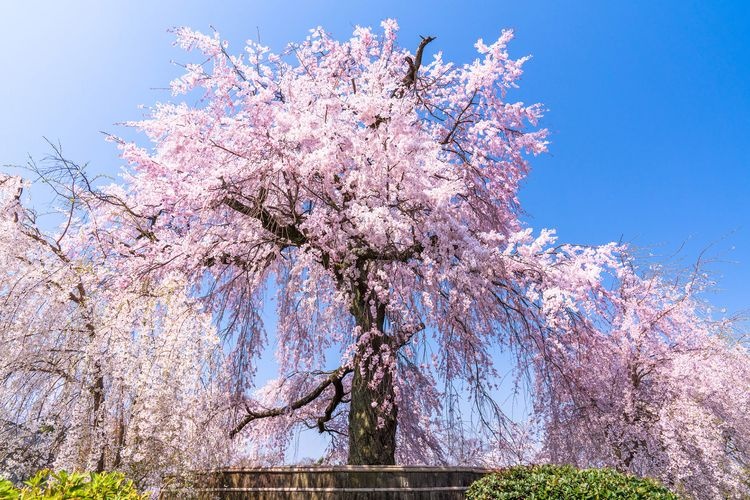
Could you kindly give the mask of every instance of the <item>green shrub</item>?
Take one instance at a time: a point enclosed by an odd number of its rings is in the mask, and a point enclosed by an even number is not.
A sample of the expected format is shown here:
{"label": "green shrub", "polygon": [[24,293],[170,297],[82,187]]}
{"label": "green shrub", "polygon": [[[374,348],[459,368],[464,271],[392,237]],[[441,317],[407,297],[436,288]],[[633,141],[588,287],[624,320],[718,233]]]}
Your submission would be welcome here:
{"label": "green shrub", "polygon": [[132,482],[119,472],[85,473],[60,471],[56,473],[46,469],[39,472],[31,478],[20,488],[16,488],[10,481],[0,479],[0,500],[52,500],[75,499],[108,500],[145,500],[149,495],[139,493]]}
{"label": "green shrub", "polygon": [[0,479],[0,500],[5,500],[16,499],[19,495],[18,490],[14,486],[12,482],[8,480]]}
{"label": "green shrub", "polygon": [[473,483],[467,491],[467,500],[499,500],[532,499],[536,500],[559,499],[569,499],[573,500],[584,499],[653,499],[678,500],[678,496],[652,479],[643,479],[623,474],[611,469],[577,469],[570,466],[541,465],[539,466],[516,466],[487,476]]}

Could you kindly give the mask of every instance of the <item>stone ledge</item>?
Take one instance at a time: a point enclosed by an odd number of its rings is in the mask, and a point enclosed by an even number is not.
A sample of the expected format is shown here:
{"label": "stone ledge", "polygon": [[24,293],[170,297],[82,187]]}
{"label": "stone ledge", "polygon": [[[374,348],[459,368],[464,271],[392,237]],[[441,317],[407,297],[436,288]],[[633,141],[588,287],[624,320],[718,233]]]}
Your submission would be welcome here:
{"label": "stone ledge", "polygon": [[161,499],[191,498],[206,499],[254,498],[266,500],[287,500],[308,499],[325,500],[354,499],[361,500],[409,499],[451,500],[464,498],[465,491],[471,483],[494,470],[468,467],[380,466],[292,466],[288,467],[250,468],[232,468],[197,471],[184,476],[174,476],[166,478],[167,484],[160,494]]}

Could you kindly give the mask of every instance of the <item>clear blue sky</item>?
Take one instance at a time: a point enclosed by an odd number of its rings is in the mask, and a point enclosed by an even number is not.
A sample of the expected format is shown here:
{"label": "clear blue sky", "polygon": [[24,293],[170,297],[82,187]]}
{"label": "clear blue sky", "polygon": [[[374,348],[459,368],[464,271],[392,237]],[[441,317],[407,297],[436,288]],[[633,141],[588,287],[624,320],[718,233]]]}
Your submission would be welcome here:
{"label": "clear blue sky", "polygon": [[503,27],[515,28],[517,37],[510,50],[517,56],[532,54],[518,92],[510,96],[528,102],[543,102],[549,110],[542,124],[551,130],[550,154],[534,159],[532,172],[520,195],[532,227],[556,227],[563,242],[594,244],[623,239],[666,257],[686,243],[680,255],[687,266],[707,247],[709,256],[723,261],[711,266],[721,277],[719,293],[710,300],[734,313],[750,307],[750,76],[750,1],[637,0],[564,2],[553,0],[465,2],[380,1],[376,2],[334,1],[226,2],[210,7],[208,2],[144,1],[111,2],[11,1],[0,3],[0,42],[3,73],[0,82],[3,109],[0,124],[0,164],[23,163],[28,153],[39,158],[49,152],[41,136],[60,141],[71,159],[91,162],[94,171],[115,174],[120,165],[116,151],[98,132],[128,133],[114,123],[141,117],[138,105],[171,98],[163,88],[181,71],[169,61],[192,62],[191,56],[172,47],[169,26],[186,25],[207,31],[214,25],[239,53],[244,39],[260,37],[262,42],[280,51],[286,42],[304,39],[310,27],[321,25],[339,37],[348,36],[355,24],[376,26],[385,17],[397,17],[402,27],[401,43],[413,48],[420,34],[439,37],[429,48],[443,50],[446,58],[465,63],[474,57],[473,42],[479,37],[494,39]]}

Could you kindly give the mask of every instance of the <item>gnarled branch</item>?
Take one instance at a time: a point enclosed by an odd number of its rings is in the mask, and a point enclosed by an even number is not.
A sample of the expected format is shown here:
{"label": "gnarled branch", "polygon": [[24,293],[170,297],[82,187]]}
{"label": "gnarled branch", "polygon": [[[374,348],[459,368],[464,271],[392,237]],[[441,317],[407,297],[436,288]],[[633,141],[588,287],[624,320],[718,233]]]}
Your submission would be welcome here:
{"label": "gnarled branch", "polygon": [[279,416],[294,410],[300,409],[316,400],[330,385],[334,385],[335,391],[334,396],[328,406],[325,415],[318,419],[319,430],[331,417],[333,412],[343,398],[344,394],[342,380],[345,376],[353,371],[353,368],[341,367],[334,371],[316,387],[304,396],[285,406],[268,409],[260,411],[255,411],[248,409],[247,413],[239,423],[230,431],[229,438],[234,438],[246,426],[254,420]]}
{"label": "gnarled branch", "polygon": [[325,423],[331,420],[334,411],[342,401],[345,395],[343,384],[341,377],[331,380],[335,390],[334,395],[326,409],[324,415],[317,419],[317,425],[320,434],[326,431]]}
{"label": "gnarled branch", "polygon": [[417,49],[414,60],[409,55],[404,59],[408,65],[407,73],[402,80],[398,88],[394,89],[390,97],[402,98],[405,94],[406,90],[416,86],[418,72],[421,66],[422,59],[424,50],[427,45],[435,39],[435,37],[427,36],[429,37],[422,37],[421,41]]}
{"label": "gnarled branch", "polygon": [[427,37],[421,37],[421,41],[416,52],[415,59],[413,60],[408,56],[406,57],[406,61],[409,66],[407,74],[402,81],[405,88],[413,87],[416,84],[418,71],[420,70],[424,50],[427,45],[435,39],[435,37],[429,36]]}

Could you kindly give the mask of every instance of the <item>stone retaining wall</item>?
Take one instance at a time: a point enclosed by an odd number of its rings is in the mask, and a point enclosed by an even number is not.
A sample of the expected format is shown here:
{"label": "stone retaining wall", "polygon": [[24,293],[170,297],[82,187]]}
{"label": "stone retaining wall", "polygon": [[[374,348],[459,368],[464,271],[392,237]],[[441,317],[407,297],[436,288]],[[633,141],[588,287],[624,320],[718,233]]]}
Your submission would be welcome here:
{"label": "stone retaining wall", "polygon": [[167,500],[188,498],[203,499],[316,500],[456,500],[465,498],[465,491],[472,482],[493,471],[488,469],[457,467],[352,466],[321,466],[317,467],[288,467],[223,469],[198,472],[182,477],[169,477],[160,495],[161,499]]}

